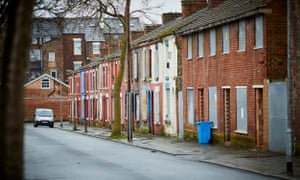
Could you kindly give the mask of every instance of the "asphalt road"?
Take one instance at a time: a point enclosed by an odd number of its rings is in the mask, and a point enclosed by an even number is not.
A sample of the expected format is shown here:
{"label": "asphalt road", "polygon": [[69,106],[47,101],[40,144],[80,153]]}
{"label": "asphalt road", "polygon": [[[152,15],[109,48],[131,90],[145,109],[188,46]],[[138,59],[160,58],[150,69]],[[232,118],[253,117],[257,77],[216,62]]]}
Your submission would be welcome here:
{"label": "asphalt road", "polygon": [[25,132],[24,137],[24,160],[25,166],[24,174],[26,180],[70,179],[87,180],[99,179],[108,180],[124,180],[128,179],[133,180],[170,179],[175,180],[210,179],[220,179],[224,180],[228,179],[232,180],[237,179],[247,180],[272,179],[264,176],[234,169],[188,160],[183,157],[178,157],[166,154],[139,148],[132,146],[118,143],[93,137],[83,135],[45,126],[40,126],[36,129],[30,124],[25,124],[24,127]]}

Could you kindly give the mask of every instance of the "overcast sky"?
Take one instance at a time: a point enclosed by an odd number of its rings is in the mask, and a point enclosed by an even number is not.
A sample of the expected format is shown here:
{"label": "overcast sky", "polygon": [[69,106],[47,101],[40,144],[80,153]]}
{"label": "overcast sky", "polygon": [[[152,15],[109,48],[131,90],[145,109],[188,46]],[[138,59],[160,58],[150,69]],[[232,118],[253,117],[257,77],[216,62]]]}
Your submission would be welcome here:
{"label": "overcast sky", "polygon": [[[181,0],[131,0],[131,11],[138,10],[142,10],[146,8],[157,7],[159,6],[159,8],[152,8],[151,10],[147,11],[147,16],[151,17],[152,22],[145,18],[143,15],[139,14],[135,14],[132,16],[140,17],[143,22],[141,23],[149,24],[153,23],[157,24],[161,24],[161,16],[163,13],[174,12],[181,12]],[[48,12],[42,11],[36,11],[35,14],[37,16],[42,16],[46,17],[50,16]],[[143,7],[143,5],[142,1],[148,1],[149,3],[147,7]],[[43,0],[46,2],[50,2],[53,0]],[[70,14],[66,16],[74,17],[73,16],[75,15]],[[75,16],[79,16],[77,12]],[[83,11],[83,15],[85,14]]]}
{"label": "overcast sky", "polygon": [[[157,23],[161,24],[161,15],[162,13],[173,12],[181,12],[181,0],[149,0],[151,8],[152,7],[156,6],[160,6],[160,8],[159,9],[155,9],[151,11],[153,13],[148,13],[148,15],[151,15],[151,19],[152,19]],[[141,9],[141,0],[131,0],[131,10],[137,9]],[[151,22],[144,18],[142,18],[147,24],[151,23]]]}

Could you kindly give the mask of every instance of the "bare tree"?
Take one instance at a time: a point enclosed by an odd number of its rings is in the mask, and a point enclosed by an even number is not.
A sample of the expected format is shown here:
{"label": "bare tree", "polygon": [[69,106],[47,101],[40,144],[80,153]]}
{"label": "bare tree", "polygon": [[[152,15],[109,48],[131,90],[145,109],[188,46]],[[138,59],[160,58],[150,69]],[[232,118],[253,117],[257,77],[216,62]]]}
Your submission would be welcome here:
{"label": "bare tree", "polygon": [[119,97],[124,74],[125,68],[125,63],[128,63],[127,67],[128,77],[128,86],[127,88],[130,92],[130,66],[131,68],[130,61],[131,57],[130,52],[130,16],[135,13],[138,13],[144,17],[151,20],[151,19],[147,14],[153,9],[159,7],[148,7],[150,0],[141,0],[142,8],[135,10],[130,13],[131,0],[87,0],[79,1],[69,0],[63,1],[59,0],[49,1],[38,0],[38,2],[34,10],[38,11],[42,14],[47,14],[54,17],[74,16],[87,17],[95,17],[99,18],[99,21],[108,16],[111,17],[118,18],[123,26],[124,35],[122,41],[121,47],[120,62],[120,66],[119,71],[117,77],[114,82],[114,89],[113,93],[114,97],[114,122],[112,128],[112,136],[121,134],[121,106]]}
{"label": "bare tree", "polygon": [[29,49],[31,42],[31,27],[30,29],[32,10],[34,4],[34,0],[5,0],[0,2],[0,24],[1,28],[0,35],[0,87],[1,91],[0,96],[0,112],[1,116],[0,127],[0,151],[1,155],[0,162],[1,166],[0,173],[2,179],[23,179],[23,101],[23,81],[25,74],[26,65],[29,60]]}
{"label": "bare tree", "polygon": [[[120,92],[124,74],[125,68],[125,62],[127,58],[128,66],[128,74],[130,74],[130,19],[130,0],[126,0],[125,2],[123,1],[116,1],[119,3],[115,4],[113,4],[117,2],[115,1],[107,1],[106,4],[101,1],[98,1],[100,6],[99,7],[99,12],[102,17],[102,13],[103,13],[110,16],[119,18],[119,19],[123,25],[124,34],[125,34],[122,40],[121,48],[120,63],[120,68],[118,72],[117,77],[114,82],[114,87],[113,94],[115,98],[114,99],[114,122],[112,128],[112,136],[117,136],[121,134],[121,109],[120,98],[116,98],[120,96]],[[125,11],[123,14],[122,9],[123,11],[122,6],[125,7]],[[129,92],[130,90],[130,85],[128,88]],[[119,4],[120,6],[116,5]],[[130,81],[130,79],[127,80]],[[128,84],[130,84],[129,81]]]}

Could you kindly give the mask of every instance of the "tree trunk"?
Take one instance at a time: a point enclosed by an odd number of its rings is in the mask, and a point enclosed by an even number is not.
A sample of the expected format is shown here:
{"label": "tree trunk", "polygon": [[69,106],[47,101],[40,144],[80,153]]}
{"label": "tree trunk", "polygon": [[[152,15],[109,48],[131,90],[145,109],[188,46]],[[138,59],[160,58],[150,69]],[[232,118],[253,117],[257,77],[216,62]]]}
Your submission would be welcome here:
{"label": "tree trunk", "polygon": [[0,56],[0,87],[1,91],[0,96],[0,112],[1,116],[0,127],[0,151],[1,155],[0,162],[1,166],[0,170],[0,174],[3,179],[23,179],[23,124],[24,120],[23,103],[23,89],[26,66],[29,59],[29,49],[31,42],[30,33],[31,35],[31,18],[34,0],[11,0],[3,3],[6,4],[6,9],[1,9],[2,11],[0,15],[1,20],[0,49],[1,49]]}
{"label": "tree trunk", "polygon": [[112,131],[112,136],[117,136],[121,134],[121,109],[120,96],[120,92],[122,84],[125,66],[126,47],[126,43],[125,37],[122,41],[121,53],[120,58],[120,66],[117,77],[114,83],[113,98],[114,96],[114,121]]}
{"label": "tree trunk", "polygon": [[[120,65],[120,66],[118,74],[116,79],[114,83],[114,93],[113,91],[114,97],[114,121],[112,129],[112,136],[116,136],[121,134],[121,109],[120,96],[120,92],[122,84],[125,66],[125,60],[127,56],[127,61],[130,61],[130,0],[126,0],[125,14],[124,19],[125,17],[125,24],[123,25],[125,34],[125,38],[124,36],[121,46]],[[128,74],[130,70],[130,66],[128,66]],[[128,83],[130,84],[130,79],[128,79]]]}

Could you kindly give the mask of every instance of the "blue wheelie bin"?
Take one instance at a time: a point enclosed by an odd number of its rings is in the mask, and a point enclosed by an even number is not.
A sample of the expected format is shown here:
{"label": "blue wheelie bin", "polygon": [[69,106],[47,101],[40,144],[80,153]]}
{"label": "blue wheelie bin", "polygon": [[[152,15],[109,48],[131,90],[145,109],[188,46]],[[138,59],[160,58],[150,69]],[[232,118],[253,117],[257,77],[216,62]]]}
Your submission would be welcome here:
{"label": "blue wheelie bin", "polygon": [[200,121],[202,122],[197,122],[198,136],[198,143],[201,144],[209,144],[211,139],[211,132],[212,122],[208,121]]}

